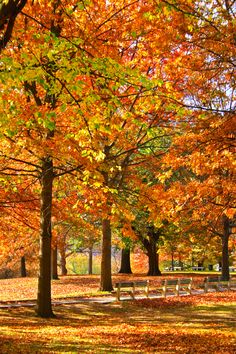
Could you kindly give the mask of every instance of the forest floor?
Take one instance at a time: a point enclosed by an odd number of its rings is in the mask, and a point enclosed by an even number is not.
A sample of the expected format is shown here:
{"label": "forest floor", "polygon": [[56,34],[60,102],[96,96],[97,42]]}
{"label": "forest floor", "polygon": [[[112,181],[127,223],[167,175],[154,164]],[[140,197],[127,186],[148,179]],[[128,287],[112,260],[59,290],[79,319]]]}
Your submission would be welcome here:
{"label": "forest floor", "polygon": [[[166,298],[136,300],[106,303],[84,302],[63,304],[52,306],[57,318],[49,319],[36,318],[33,307],[13,307],[0,309],[0,354],[57,353],[164,353],[173,353],[196,354],[200,353],[231,354],[236,352],[236,290],[187,296],[170,296]],[[99,281],[99,276],[68,276],[52,282],[53,298],[73,299],[77,297],[106,296],[111,295],[98,293]],[[0,303],[7,303],[19,300],[35,300],[37,290],[37,280],[33,278],[0,280]],[[115,276],[114,281],[129,279],[141,278],[139,276]],[[161,278],[157,277],[149,277],[152,288],[158,285]],[[200,282],[202,277],[197,276],[193,281]]]}

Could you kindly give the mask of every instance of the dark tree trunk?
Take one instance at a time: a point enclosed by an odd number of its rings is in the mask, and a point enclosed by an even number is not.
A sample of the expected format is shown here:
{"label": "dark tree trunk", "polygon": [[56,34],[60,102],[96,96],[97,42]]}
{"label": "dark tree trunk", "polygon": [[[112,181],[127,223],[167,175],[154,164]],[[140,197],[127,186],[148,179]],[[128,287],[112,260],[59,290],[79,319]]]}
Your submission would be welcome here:
{"label": "dark tree trunk", "polygon": [[155,276],[160,276],[161,274],[159,267],[159,256],[157,252],[158,248],[158,242],[161,234],[161,230],[156,230],[154,226],[150,225],[149,227],[148,225],[148,230],[149,242],[147,239],[146,244],[146,246],[149,263],[149,267],[148,274],[146,275]]}
{"label": "dark tree trunk", "polygon": [[39,256],[40,260],[39,270],[38,285],[37,306],[36,311],[37,315],[44,318],[55,317],[52,310],[51,297],[51,218],[52,200],[53,172],[53,163],[50,157],[47,157],[42,160],[41,193],[41,199],[40,234],[40,252]]}
{"label": "dark tree trunk", "polygon": [[183,263],[181,259],[181,254],[179,251],[178,256],[178,266],[182,268],[183,267]]}
{"label": "dark tree trunk", "polygon": [[61,275],[67,275],[66,260],[66,256],[65,249],[63,246],[60,250],[60,257],[61,257],[60,261],[61,271]]}
{"label": "dark tree trunk", "polygon": [[5,32],[1,35],[0,42],[0,50],[6,47],[7,43],[10,41],[15,22],[15,20],[17,16],[27,3],[27,0],[8,0],[7,2],[5,1],[1,1],[0,14],[0,31]]}
{"label": "dark tree trunk", "polygon": [[58,255],[57,250],[57,246],[55,246],[52,250],[52,279],[56,280],[60,279],[58,277],[57,260],[58,260],[57,253]]}
{"label": "dark tree trunk", "polygon": [[153,276],[157,276],[161,275],[161,273],[159,267],[159,256],[157,252],[158,248],[158,242],[161,235],[161,230],[159,229],[155,229],[154,225],[148,225],[147,228],[147,236],[149,237],[143,237],[142,233],[138,230],[133,227],[139,239],[142,243],[147,252],[149,267],[149,269],[147,275]]}
{"label": "dark tree trunk", "polygon": [[224,232],[222,236],[222,268],[221,279],[226,281],[229,280],[229,252],[228,245],[230,233],[230,222],[229,218],[225,215],[223,217],[223,228]]}
{"label": "dark tree trunk", "polygon": [[121,266],[119,272],[119,273],[128,274],[132,274],[130,259],[130,249],[126,248],[124,248],[122,249],[121,260]]}
{"label": "dark tree trunk", "polygon": [[89,247],[89,252],[88,267],[88,274],[91,275],[93,274],[93,247]]}
{"label": "dark tree trunk", "polygon": [[102,252],[101,269],[100,290],[105,291],[110,291],[113,289],[112,285],[111,264],[111,229],[110,220],[105,218],[102,222]]}
{"label": "dark tree trunk", "polygon": [[27,275],[26,267],[26,263],[25,256],[22,256],[21,259],[21,277],[26,277]]}
{"label": "dark tree trunk", "polygon": [[149,269],[147,275],[152,276],[160,276],[161,274],[159,267],[159,256],[157,252],[157,247],[155,243],[149,243],[149,245],[147,249],[148,261],[149,265]]}
{"label": "dark tree trunk", "polygon": [[173,271],[174,268],[174,251],[172,251],[171,256],[171,267]]}

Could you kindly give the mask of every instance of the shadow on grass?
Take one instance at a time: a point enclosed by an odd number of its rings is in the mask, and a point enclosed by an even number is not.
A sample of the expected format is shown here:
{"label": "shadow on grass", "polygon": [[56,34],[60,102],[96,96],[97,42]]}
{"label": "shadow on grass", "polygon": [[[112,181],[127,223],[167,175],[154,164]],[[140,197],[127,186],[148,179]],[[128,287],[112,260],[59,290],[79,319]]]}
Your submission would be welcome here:
{"label": "shadow on grass", "polygon": [[33,309],[20,308],[0,311],[0,352],[5,354],[12,353],[90,353],[182,353],[187,354],[198,353],[232,354],[236,352],[235,336],[233,334],[235,323],[235,310],[233,304],[192,306],[188,304],[180,306],[166,307],[155,306],[155,302],[150,299],[150,306],[140,306],[139,301],[108,304],[95,304],[89,303],[83,304],[58,306],[54,308],[57,318],[53,319],[43,319],[35,317]]}

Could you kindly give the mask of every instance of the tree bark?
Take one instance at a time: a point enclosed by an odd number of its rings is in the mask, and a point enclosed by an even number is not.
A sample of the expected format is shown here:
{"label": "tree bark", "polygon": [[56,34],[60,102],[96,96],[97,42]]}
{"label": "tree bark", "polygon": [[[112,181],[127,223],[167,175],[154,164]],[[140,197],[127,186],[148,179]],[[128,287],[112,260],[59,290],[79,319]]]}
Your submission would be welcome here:
{"label": "tree bark", "polygon": [[174,251],[172,251],[171,254],[171,267],[173,271],[174,268]]}
{"label": "tree bark", "polygon": [[57,280],[59,279],[58,276],[57,261],[58,257],[57,256],[57,246],[55,246],[52,250],[52,279]]}
{"label": "tree bark", "polygon": [[128,274],[132,274],[130,259],[130,249],[126,248],[124,248],[122,249],[121,260],[121,266],[119,272],[119,273]]}
{"label": "tree bark", "polygon": [[229,280],[230,275],[229,274],[229,252],[228,245],[230,233],[230,222],[229,218],[225,215],[223,217],[223,230],[224,230],[221,240],[222,238],[222,268],[221,279],[226,281]]}
{"label": "tree bark", "polygon": [[47,157],[42,160],[41,192],[41,199],[40,232],[40,250],[39,259],[40,263],[39,267],[38,288],[37,303],[36,312],[38,316],[46,318],[55,317],[52,310],[51,297],[51,230],[51,218],[52,200],[53,174],[53,163],[51,157]]}
{"label": "tree bark", "polygon": [[149,269],[147,275],[150,276],[160,276],[161,274],[159,267],[159,256],[157,252],[157,247],[155,243],[149,243],[149,247],[148,245],[147,250]]}
{"label": "tree bark", "polygon": [[89,247],[89,252],[88,267],[88,274],[91,275],[92,275],[93,271],[93,247]]}
{"label": "tree bark", "polygon": [[15,22],[17,16],[21,11],[23,9],[27,2],[27,0],[9,0],[6,2],[1,1],[0,6],[0,31],[4,31],[3,35],[1,36],[0,43],[0,51],[5,48],[8,42],[10,41]]}
{"label": "tree bark", "polygon": [[101,269],[100,290],[103,291],[112,291],[113,289],[112,285],[111,264],[111,229],[110,220],[105,218],[102,222],[102,252]]}
{"label": "tree bark", "polygon": [[21,277],[26,277],[27,275],[26,267],[26,263],[25,256],[22,256],[21,259]]}
{"label": "tree bark", "polygon": [[64,245],[60,248],[60,257],[61,257],[60,261],[61,271],[61,275],[67,275],[66,260],[66,255]]}
{"label": "tree bark", "polygon": [[157,252],[158,248],[158,243],[160,236],[161,235],[160,230],[156,230],[154,226],[152,225],[151,225],[147,227],[148,231],[148,235],[149,239],[145,238],[143,240],[143,244],[147,251],[148,258],[149,268],[147,275],[152,276],[160,276],[161,274],[159,267],[159,256]]}

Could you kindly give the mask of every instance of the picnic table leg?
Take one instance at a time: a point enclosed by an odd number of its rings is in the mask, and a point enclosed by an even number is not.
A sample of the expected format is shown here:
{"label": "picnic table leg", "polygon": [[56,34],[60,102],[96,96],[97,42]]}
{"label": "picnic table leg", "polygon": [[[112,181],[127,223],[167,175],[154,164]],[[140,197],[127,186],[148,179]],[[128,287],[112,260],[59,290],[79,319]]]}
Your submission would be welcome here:
{"label": "picnic table leg", "polygon": [[162,294],[164,298],[166,298],[166,294],[167,288],[166,290],[166,285],[164,285],[162,289]]}
{"label": "picnic table leg", "polygon": [[176,291],[175,291],[177,296],[179,296],[180,286],[178,283],[176,286]]}
{"label": "picnic table leg", "polygon": [[146,297],[149,297],[149,281],[147,281],[147,285],[145,289]]}
{"label": "picnic table leg", "polygon": [[117,301],[120,301],[120,285],[119,283],[117,290]]}
{"label": "picnic table leg", "polygon": [[135,283],[133,283],[133,287],[132,290],[131,295],[134,301],[135,299]]}

